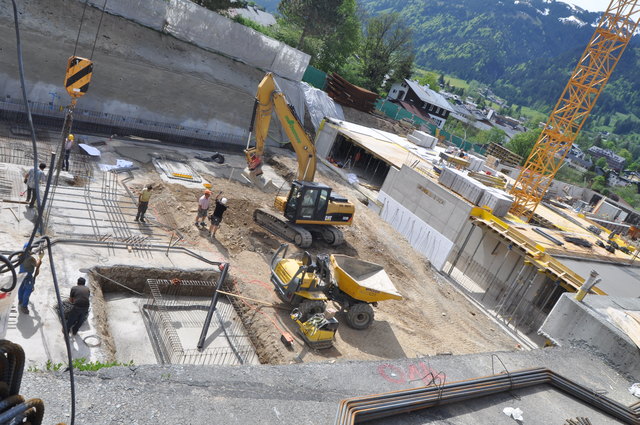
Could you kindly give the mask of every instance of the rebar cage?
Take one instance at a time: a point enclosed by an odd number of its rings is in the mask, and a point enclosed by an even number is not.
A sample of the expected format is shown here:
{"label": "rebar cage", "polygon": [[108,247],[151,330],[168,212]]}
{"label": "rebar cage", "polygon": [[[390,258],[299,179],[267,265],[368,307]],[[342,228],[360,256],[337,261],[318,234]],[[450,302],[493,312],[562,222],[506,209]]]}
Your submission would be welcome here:
{"label": "rebar cage", "polygon": [[216,281],[207,281],[148,279],[149,295],[148,301],[142,308],[146,322],[159,363],[170,364],[224,365],[259,364],[255,350],[245,332],[243,324],[226,296],[220,296],[215,313],[216,321],[211,326],[203,349],[199,351],[196,347],[216,286]]}

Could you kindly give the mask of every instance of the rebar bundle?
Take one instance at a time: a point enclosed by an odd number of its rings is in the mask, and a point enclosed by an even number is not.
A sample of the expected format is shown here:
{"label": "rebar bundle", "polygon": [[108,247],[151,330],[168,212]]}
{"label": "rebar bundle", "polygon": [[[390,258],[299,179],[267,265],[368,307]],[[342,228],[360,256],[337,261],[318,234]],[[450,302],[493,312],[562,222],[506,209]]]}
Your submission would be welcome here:
{"label": "rebar bundle", "polygon": [[372,420],[463,401],[504,392],[545,384],[553,387],[586,403],[591,407],[606,413],[627,424],[640,425],[640,414],[633,406],[627,407],[592,390],[576,383],[548,369],[536,368],[445,384],[354,398],[341,401],[336,420],[336,425],[359,423]]}

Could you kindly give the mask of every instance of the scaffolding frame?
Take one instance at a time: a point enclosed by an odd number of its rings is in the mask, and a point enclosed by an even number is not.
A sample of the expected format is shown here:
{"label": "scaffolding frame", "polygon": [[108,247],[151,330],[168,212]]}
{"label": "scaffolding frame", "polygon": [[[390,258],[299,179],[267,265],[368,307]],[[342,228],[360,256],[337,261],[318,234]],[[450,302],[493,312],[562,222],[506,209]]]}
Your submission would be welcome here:
{"label": "scaffolding frame", "polygon": [[615,67],[637,28],[640,9],[637,0],[612,0],[596,27],[595,31],[539,137],[511,191],[515,198],[511,211],[515,215],[524,218],[528,221],[533,217],[535,210],[543,198],[578,134],[609,79]]}

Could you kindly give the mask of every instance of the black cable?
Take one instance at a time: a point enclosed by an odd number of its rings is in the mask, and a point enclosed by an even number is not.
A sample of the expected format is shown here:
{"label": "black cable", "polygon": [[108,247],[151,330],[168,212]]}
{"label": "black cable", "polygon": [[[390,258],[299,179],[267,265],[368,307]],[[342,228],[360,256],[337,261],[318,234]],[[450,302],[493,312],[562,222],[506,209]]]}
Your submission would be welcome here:
{"label": "black cable", "polygon": [[76,402],[75,397],[75,385],[73,363],[71,348],[69,340],[68,330],[64,314],[57,276],[55,269],[54,261],[51,246],[52,246],[50,238],[46,235],[41,237],[41,240],[46,241],[47,245],[46,246],[48,253],[54,287],[56,295],[59,316],[62,323],[66,348],[67,352],[71,394],[71,404],[70,425],[74,425],[75,419],[75,406]]}
{"label": "black cable", "polygon": [[0,255],[0,262],[4,263],[6,266],[3,266],[3,270],[6,267],[11,271],[12,275],[12,282],[10,286],[10,289],[6,290],[5,291],[5,287],[1,288],[4,292],[9,292],[14,289],[17,284],[17,275],[15,269],[15,267],[11,264],[10,259],[4,256],[5,255]]}
{"label": "black cable", "polygon": [[[26,87],[24,77],[24,69],[21,42],[19,28],[17,6],[15,0],[12,0],[16,38],[16,43],[18,60],[19,72],[23,99],[31,133],[32,145],[34,156],[33,178],[38,179],[38,155],[35,130],[29,105],[26,91]],[[40,205],[39,186],[38,181],[35,186],[35,193],[37,204]]]}
{"label": "black cable", "polygon": [[97,29],[96,34],[93,45],[90,58],[88,59],[92,60],[92,59],[96,45],[98,38],[101,25],[105,11],[107,2],[107,0],[105,0],[104,4],[103,5],[102,12],[100,16],[99,24]]}
{"label": "black cable", "polygon": [[88,0],[85,0],[85,2],[79,28],[74,48],[73,56],[76,56],[76,53],[82,26],[84,21],[84,18],[87,6]]}
{"label": "black cable", "polygon": [[[23,98],[30,128],[34,159],[34,165],[35,193],[38,209],[38,214],[30,239],[18,259],[18,265],[22,263],[31,249],[35,235],[42,222],[42,215],[52,176],[51,169],[50,170],[43,200],[41,202],[39,193],[38,158],[35,130],[26,91],[26,87],[24,79],[24,68],[19,28],[17,6],[15,0],[12,0],[16,38],[19,72]],[[47,242],[47,249],[49,254],[50,266],[57,298],[59,310],[62,320],[70,374],[71,398],[71,425],[75,423],[75,383],[74,379],[71,349],[68,337],[68,333],[65,321],[63,315],[62,305],[50,241],[48,235],[41,238]],[[10,263],[11,267],[12,277],[15,277],[15,266]],[[55,158],[55,152],[52,156],[52,164],[54,164]],[[14,278],[13,287],[18,279]]]}

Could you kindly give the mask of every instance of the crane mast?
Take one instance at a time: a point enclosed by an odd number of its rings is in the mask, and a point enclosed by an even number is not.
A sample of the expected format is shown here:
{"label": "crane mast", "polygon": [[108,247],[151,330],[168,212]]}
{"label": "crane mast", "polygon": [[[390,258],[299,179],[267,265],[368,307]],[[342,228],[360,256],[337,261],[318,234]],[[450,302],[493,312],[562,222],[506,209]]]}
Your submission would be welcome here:
{"label": "crane mast", "polygon": [[595,31],[548,120],[511,191],[515,198],[511,211],[514,215],[525,218],[528,222],[533,217],[535,210],[543,198],[570,149],[633,35],[637,27],[640,8],[637,0],[612,0],[599,22]]}

